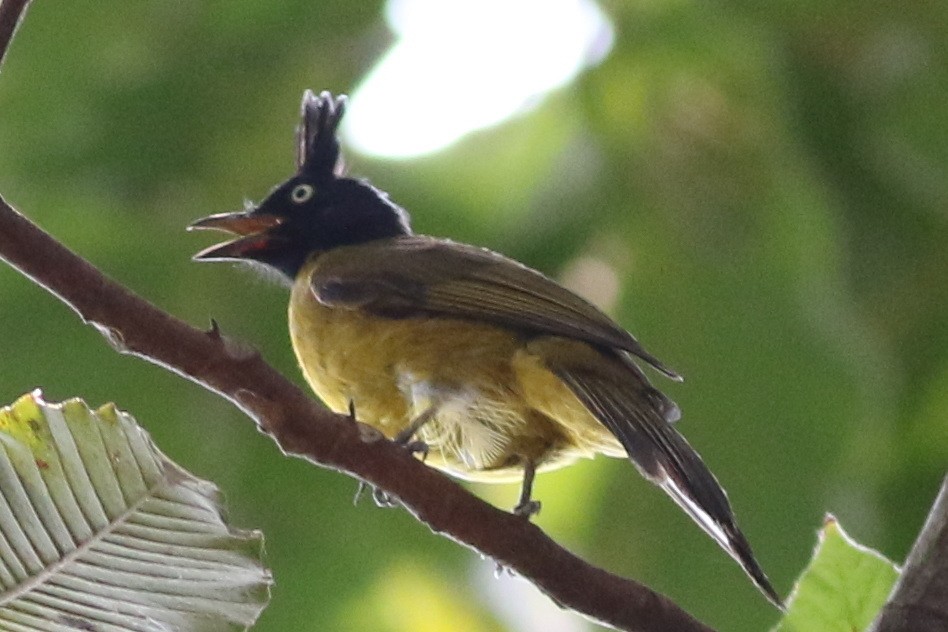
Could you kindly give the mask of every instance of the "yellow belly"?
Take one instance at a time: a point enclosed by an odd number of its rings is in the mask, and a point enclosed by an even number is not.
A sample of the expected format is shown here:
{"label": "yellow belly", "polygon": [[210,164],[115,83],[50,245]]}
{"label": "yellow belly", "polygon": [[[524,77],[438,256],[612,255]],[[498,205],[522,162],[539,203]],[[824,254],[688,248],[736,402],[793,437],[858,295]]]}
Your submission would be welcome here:
{"label": "yellow belly", "polygon": [[578,458],[599,452],[624,457],[623,449],[558,378],[544,368],[541,360],[528,352],[526,344],[511,331],[485,324],[441,318],[380,318],[352,309],[330,308],[318,303],[305,280],[294,285],[289,310],[291,340],[303,373],[315,393],[333,410],[344,414],[352,401],[358,418],[391,438],[429,407],[437,408],[436,416],[420,430],[419,436],[430,448],[428,463],[466,479],[494,481],[515,480],[521,476],[523,460],[533,460],[541,470],[562,466]]}

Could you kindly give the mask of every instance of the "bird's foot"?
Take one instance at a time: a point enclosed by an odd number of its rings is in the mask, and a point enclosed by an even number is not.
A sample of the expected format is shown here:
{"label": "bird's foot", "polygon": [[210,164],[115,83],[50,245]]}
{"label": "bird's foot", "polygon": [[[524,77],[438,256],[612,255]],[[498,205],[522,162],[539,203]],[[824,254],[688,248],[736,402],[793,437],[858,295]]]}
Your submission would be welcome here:
{"label": "bird's foot", "polygon": [[522,500],[513,508],[513,514],[524,518],[528,520],[533,516],[539,514],[541,507],[541,502],[534,500]]}
{"label": "bird's foot", "polygon": [[359,481],[357,489],[353,499],[353,505],[356,506],[358,505],[365,490],[368,485],[363,481]]}
{"label": "bird's foot", "polygon": [[411,454],[413,455],[420,454],[422,462],[424,462],[429,454],[430,448],[424,441],[418,440],[414,440],[406,443],[399,444],[407,450]]}
{"label": "bird's foot", "polygon": [[358,505],[364,492],[367,487],[371,487],[372,491],[372,497],[376,505],[383,508],[393,508],[399,505],[398,501],[394,497],[383,490],[372,486],[364,481],[360,481],[355,495],[353,501],[353,505]]}
{"label": "bird's foot", "polygon": [[410,424],[395,435],[393,442],[405,448],[412,454],[422,454],[422,460],[425,460],[429,451],[429,447],[424,441],[413,438],[426,423],[432,419],[437,410],[437,407],[432,406],[410,422]]}
{"label": "bird's foot", "polygon": [[530,459],[523,459],[524,475],[521,492],[518,503],[513,510],[514,515],[522,517],[529,521],[532,516],[538,514],[541,508],[541,502],[532,499],[533,484],[537,469],[536,461]]}
{"label": "bird's foot", "polygon": [[393,508],[399,506],[399,504],[395,497],[384,491],[378,488],[374,488],[372,494],[373,499],[378,507],[387,508]]}
{"label": "bird's foot", "polygon": [[412,425],[402,430],[394,437],[393,442],[397,445],[404,448],[412,455],[420,454],[423,462],[425,461],[430,451],[428,444],[419,439],[412,439],[419,427],[415,424]]}

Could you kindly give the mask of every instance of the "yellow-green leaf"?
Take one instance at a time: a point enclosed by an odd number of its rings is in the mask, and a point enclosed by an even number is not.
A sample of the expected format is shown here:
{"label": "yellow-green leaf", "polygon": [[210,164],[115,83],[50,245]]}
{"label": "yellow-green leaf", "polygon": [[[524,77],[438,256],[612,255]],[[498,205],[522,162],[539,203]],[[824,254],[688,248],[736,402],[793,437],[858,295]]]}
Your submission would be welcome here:
{"label": "yellow-green leaf", "polygon": [[773,632],[858,632],[865,629],[873,620],[885,602],[899,574],[897,567],[882,555],[853,541],[832,516],[828,516],[819,534],[819,541],[811,561],[798,580],[790,598],[787,614]]}

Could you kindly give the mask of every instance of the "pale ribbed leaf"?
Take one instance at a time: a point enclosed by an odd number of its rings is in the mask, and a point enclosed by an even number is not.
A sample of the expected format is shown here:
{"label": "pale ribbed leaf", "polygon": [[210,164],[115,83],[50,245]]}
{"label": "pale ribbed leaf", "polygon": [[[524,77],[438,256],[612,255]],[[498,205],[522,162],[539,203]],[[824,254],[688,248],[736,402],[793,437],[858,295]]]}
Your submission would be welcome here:
{"label": "pale ribbed leaf", "polygon": [[69,630],[113,632],[130,631],[245,630],[256,620],[269,598],[270,574],[261,564],[262,534],[232,529],[223,520],[220,491],[212,484],[192,476],[165,457],[133,419],[110,404],[92,412],[80,399],[48,405],[36,391],[0,411],[0,630],[15,632]]}

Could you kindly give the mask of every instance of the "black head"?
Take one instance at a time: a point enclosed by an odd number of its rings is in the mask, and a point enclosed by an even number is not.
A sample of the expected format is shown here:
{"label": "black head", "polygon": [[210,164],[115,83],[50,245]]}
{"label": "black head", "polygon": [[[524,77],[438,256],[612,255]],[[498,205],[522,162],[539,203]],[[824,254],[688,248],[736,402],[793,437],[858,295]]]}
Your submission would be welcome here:
{"label": "black head", "polygon": [[193,258],[200,261],[239,260],[261,263],[280,272],[292,281],[303,264],[312,254],[338,247],[411,233],[406,212],[390,201],[385,193],[374,188],[366,181],[343,177],[336,130],[344,112],[345,96],[334,97],[325,91],[318,98],[308,89],[303,96],[300,127],[297,132],[297,174],[275,188],[257,207],[250,205],[242,212],[218,214],[194,222],[189,229],[220,229],[239,235],[237,239],[203,250]]}

